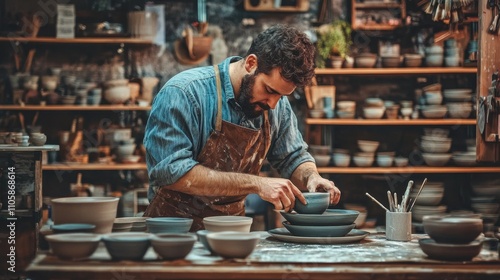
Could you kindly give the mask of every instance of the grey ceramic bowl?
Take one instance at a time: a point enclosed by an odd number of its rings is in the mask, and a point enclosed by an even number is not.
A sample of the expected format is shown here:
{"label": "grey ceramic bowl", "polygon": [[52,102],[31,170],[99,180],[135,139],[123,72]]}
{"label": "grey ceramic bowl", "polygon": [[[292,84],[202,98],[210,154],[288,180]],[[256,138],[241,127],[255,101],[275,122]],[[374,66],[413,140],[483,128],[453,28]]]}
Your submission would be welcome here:
{"label": "grey ceramic bowl", "polygon": [[187,233],[191,227],[192,223],[193,223],[193,219],[189,218],[171,217],[153,217],[155,218],[150,218],[146,220],[146,224],[148,232],[157,234],[160,233]]}
{"label": "grey ceramic bowl", "polygon": [[112,259],[117,260],[142,260],[145,254],[150,246],[150,239],[154,236],[148,233],[130,232],[125,232],[121,233],[113,233],[102,236],[102,240],[106,248]]}
{"label": "grey ceramic bowl", "polygon": [[426,238],[424,239],[420,239],[419,242],[420,247],[424,253],[428,255],[429,258],[441,260],[454,261],[465,261],[470,260],[479,254],[481,250],[483,241],[476,240],[470,243],[466,244],[446,244],[438,243],[434,240],[430,238]]}
{"label": "grey ceramic bowl", "polygon": [[188,234],[159,234],[151,238],[151,244],[155,252],[163,259],[167,260],[182,259],[186,257],[192,249],[197,238],[194,234],[186,233]]}
{"label": "grey ceramic bowl", "polygon": [[84,259],[90,257],[94,253],[98,246],[101,238],[100,235],[91,233],[69,233],[67,234],[59,234],[49,235],[45,237],[48,242],[53,253],[57,256],[62,259],[69,259],[73,260]]}
{"label": "grey ceramic bowl", "polygon": [[355,221],[359,214],[359,212],[354,210],[336,209],[327,209],[324,213],[320,214],[307,214],[289,213],[284,211],[280,211],[280,213],[290,224],[295,225],[303,225],[322,226],[345,225],[350,225]]}
{"label": "grey ceramic bowl", "polygon": [[208,242],[207,237],[206,237],[208,233],[211,233],[211,231],[205,230],[198,230],[196,233],[198,237],[198,239],[204,246],[212,255],[215,255],[215,253],[210,246]]}
{"label": "grey ceramic bowl", "polygon": [[459,244],[464,244],[469,243],[476,239],[479,236],[483,229],[483,223],[481,219],[477,218],[467,218],[443,216],[442,217],[436,216],[429,216],[423,219],[423,224],[425,232],[438,243]]}
{"label": "grey ceramic bowl", "polygon": [[296,236],[311,237],[341,237],[347,234],[355,227],[354,223],[348,225],[328,226],[313,226],[293,225],[288,222],[283,222],[283,225],[289,230],[291,234]]}
{"label": "grey ceramic bowl", "polygon": [[325,192],[313,192],[311,193],[303,193],[304,197],[306,198],[307,204],[305,205],[298,200],[295,201],[294,209],[297,213],[302,214],[321,214],[325,212],[329,205],[330,198],[330,194]]}

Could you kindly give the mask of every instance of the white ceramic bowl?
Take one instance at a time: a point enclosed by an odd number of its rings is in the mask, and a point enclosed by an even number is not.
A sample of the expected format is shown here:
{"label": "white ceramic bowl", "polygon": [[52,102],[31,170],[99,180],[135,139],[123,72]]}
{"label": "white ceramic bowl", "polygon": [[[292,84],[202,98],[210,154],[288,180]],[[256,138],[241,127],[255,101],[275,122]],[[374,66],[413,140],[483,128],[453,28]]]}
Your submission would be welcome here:
{"label": "white ceramic bowl", "polygon": [[426,118],[433,119],[444,118],[448,110],[446,106],[438,105],[429,105],[421,108],[422,115]]}
{"label": "white ceramic bowl", "polygon": [[261,236],[257,233],[252,232],[248,233],[234,232],[213,232],[207,234],[207,240],[210,246],[215,253],[225,258],[245,258],[251,254],[259,242]]}
{"label": "white ceramic bowl", "polygon": [[311,154],[322,155],[326,155],[330,154],[331,150],[331,147],[328,145],[309,145],[308,149]]}
{"label": "white ceramic bowl", "polygon": [[104,92],[104,96],[103,96],[106,101],[112,104],[122,104],[126,101],[131,97],[130,93],[130,89],[129,87],[125,85],[126,86],[117,86],[111,87],[105,90]]}
{"label": "white ceramic bowl", "polygon": [[364,107],[363,110],[364,117],[367,119],[381,119],[383,116],[385,111],[385,107]]}
{"label": "white ceramic bowl", "polygon": [[355,101],[338,101],[336,105],[337,105],[337,109],[340,110],[348,112],[353,112],[355,111],[356,103]]}
{"label": "white ceramic bowl", "polygon": [[69,233],[65,234],[56,234],[44,236],[48,242],[53,253],[57,256],[62,259],[69,259],[73,260],[80,259],[84,259],[90,257],[94,253],[98,246],[101,238],[100,235],[91,233]]}
{"label": "white ceramic bowl", "polygon": [[351,156],[348,154],[340,153],[337,153],[333,154],[333,161],[335,166],[342,167],[346,167],[350,165]]}
{"label": "white ceramic bowl", "polygon": [[378,166],[383,167],[388,167],[392,166],[394,159],[394,157],[390,155],[381,154],[377,154],[376,161]]}
{"label": "white ceramic bowl", "polygon": [[331,157],[330,155],[326,155],[314,154],[312,155],[316,163],[316,166],[319,167],[325,167],[329,165]]}
{"label": "white ceramic bowl", "polygon": [[403,167],[408,166],[408,162],[409,162],[408,158],[402,157],[395,157],[394,160],[395,165],[399,167]]}
{"label": "white ceramic bowl", "polygon": [[366,156],[354,155],[353,158],[354,164],[359,167],[367,167],[372,166],[375,159],[374,156]]}
{"label": "white ceramic bowl", "polygon": [[249,232],[254,218],[242,216],[213,216],[209,217],[204,217],[203,222],[205,229],[212,232],[229,231],[245,232]]}
{"label": "white ceramic bowl", "polygon": [[422,156],[425,162],[428,166],[443,166],[447,164],[451,158],[452,154],[442,153],[423,153]]}
{"label": "white ceramic bowl", "polygon": [[364,140],[357,140],[357,143],[360,150],[364,152],[370,153],[374,153],[377,149],[379,146],[380,142],[376,141]]}
{"label": "white ceramic bowl", "polygon": [[111,233],[113,224],[116,215],[119,198],[111,197],[66,197],[60,198],[52,199],[52,217],[54,224],[75,223],[95,224],[95,233]]}

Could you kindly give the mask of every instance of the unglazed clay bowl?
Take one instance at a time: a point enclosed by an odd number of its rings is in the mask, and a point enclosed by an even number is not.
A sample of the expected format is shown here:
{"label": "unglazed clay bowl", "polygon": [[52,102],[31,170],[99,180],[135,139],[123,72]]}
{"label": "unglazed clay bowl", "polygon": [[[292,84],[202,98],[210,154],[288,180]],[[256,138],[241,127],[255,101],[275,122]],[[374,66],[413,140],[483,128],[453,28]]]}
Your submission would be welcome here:
{"label": "unglazed clay bowl", "polygon": [[479,236],[483,229],[483,223],[481,219],[477,218],[472,218],[450,217],[449,216],[439,217],[427,216],[423,220],[424,229],[427,234],[438,243],[457,244],[466,244],[471,242]]}
{"label": "unglazed clay bowl", "polygon": [[123,232],[119,233],[113,233],[102,236],[102,239],[107,250],[112,259],[117,260],[142,260],[145,254],[150,246],[150,241],[153,235],[148,233],[130,232]]}
{"label": "unglazed clay bowl", "polygon": [[116,215],[119,198],[111,197],[66,197],[60,198],[52,199],[52,218],[55,225],[69,223],[81,223],[92,224],[96,226],[94,233],[111,233],[113,224]]}
{"label": "unglazed clay bowl", "polygon": [[297,213],[302,214],[321,214],[325,212],[329,205],[330,198],[330,194],[326,192],[307,192],[302,194],[305,197],[307,204],[304,204],[297,199],[295,201],[294,209]]}
{"label": "unglazed clay bowl", "polygon": [[210,246],[216,254],[224,258],[245,258],[251,254],[257,245],[260,239],[260,234],[252,232],[247,233],[237,232],[214,232],[207,234],[207,240]]}
{"label": "unglazed clay bowl", "polygon": [[98,246],[99,242],[101,238],[99,235],[90,233],[69,233],[65,234],[58,234],[48,235],[44,237],[48,242],[53,253],[57,256],[62,259],[72,259],[70,260],[84,259],[90,257],[94,253]]}
{"label": "unglazed clay bowl", "polygon": [[242,216],[212,216],[210,217],[206,217],[202,220],[206,230],[214,232],[227,231],[245,232],[249,232],[254,218]]}
{"label": "unglazed clay bowl", "polygon": [[167,260],[182,259],[186,257],[192,249],[196,240],[197,240],[196,235],[188,233],[184,234],[160,234],[153,236],[151,240],[151,244],[154,250],[158,255],[161,259]]}
{"label": "unglazed clay bowl", "polygon": [[193,219],[189,218],[173,217],[153,217],[155,218],[150,218],[146,220],[146,224],[148,232],[157,234],[160,233],[187,233],[191,227],[192,223],[193,223]]}

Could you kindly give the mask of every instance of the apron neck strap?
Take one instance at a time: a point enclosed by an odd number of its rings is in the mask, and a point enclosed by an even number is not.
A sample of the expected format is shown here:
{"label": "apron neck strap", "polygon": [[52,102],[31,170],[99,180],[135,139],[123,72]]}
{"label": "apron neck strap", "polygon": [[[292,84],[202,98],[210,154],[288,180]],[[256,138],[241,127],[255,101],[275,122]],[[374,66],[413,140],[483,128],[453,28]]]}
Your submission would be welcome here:
{"label": "apron neck strap", "polygon": [[218,106],[216,118],[216,124],[215,129],[220,132],[222,128],[222,91],[220,73],[218,65],[214,65],[215,74],[216,80],[216,85],[218,101]]}

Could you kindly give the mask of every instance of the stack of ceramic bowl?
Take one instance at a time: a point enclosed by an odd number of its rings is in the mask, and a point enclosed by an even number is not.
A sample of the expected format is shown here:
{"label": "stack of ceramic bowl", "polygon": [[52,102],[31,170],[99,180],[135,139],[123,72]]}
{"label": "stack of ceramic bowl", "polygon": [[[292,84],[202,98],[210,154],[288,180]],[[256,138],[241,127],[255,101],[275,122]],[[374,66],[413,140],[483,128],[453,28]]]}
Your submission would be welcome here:
{"label": "stack of ceramic bowl", "polygon": [[457,67],[460,65],[461,55],[460,49],[457,44],[457,41],[454,39],[447,39],[444,43],[444,54],[445,52],[444,61],[444,65],[448,67]]}
{"label": "stack of ceramic bowl", "polygon": [[380,142],[376,141],[364,140],[358,140],[357,143],[358,143],[358,147],[361,152],[358,152],[354,154],[353,159],[355,165],[359,167],[365,167],[372,166],[374,161],[375,161],[375,153],[379,146]]}
{"label": "stack of ceramic bowl", "polygon": [[372,53],[363,53],[356,55],[354,59],[355,65],[358,68],[371,68],[375,67],[377,60],[377,55]]}
{"label": "stack of ceramic bowl", "polygon": [[355,101],[338,101],[336,104],[337,108],[336,113],[338,118],[345,119],[352,119],[355,117],[356,103]]}
{"label": "stack of ceramic bowl", "polygon": [[426,135],[422,135],[420,146],[423,152],[422,156],[425,162],[429,166],[442,166],[446,165],[449,161],[452,155],[449,151],[452,143],[452,139],[447,137],[440,136]]}
{"label": "stack of ceramic bowl", "polygon": [[328,145],[310,145],[309,147],[309,151],[315,160],[316,164],[316,166],[320,167],[324,167],[329,165],[330,164],[331,156],[331,147]]}
{"label": "stack of ceramic bowl", "polygon": [[365,103],[363,109],[363,114],[364,118],[369,119],[380,119],[383,117],[386,108],[384,106],[383,100],[379,98],[367,98],[366,100],[365,98]]}
{"label": "stack of ceramic bowl", "polygon": [[242,216],[212,216],[203,218],[203,224],[206,229],[197,231],[196,233],[200,241],[212,254],[220,256],[224,258],[245,258],[251,254],[258,244],[261,236],[255,232],[250,232],[251,226],[254,218]]}
{"label": "stack of ceramic bowl", "polygon": [[443,51],[444,53],[443,47],[442,47],[438,45],[433,45],[431,46],[426,48],[425,51],[425,62],[427,66],[432,67],[441,67],[443,64]]}
{"label": "stack of ceramic bowl", "polygon": [[354,221],[360,213],[352,210],[332,209],[327,210],[329,205],[330,193],[315,192],[317,193],[304,193],[307,202],[306,206],[297,200],[294,209],[296,212],[290,213],[283,211],[279,212],[287,220],[282,223],[288,231],[294,236],[307,237],[342,237],[347,235],[355,226]]}
{"label": "stack of ceramic bowl", "polygon": [[480,253],[482,246],[482,241],[477,239],[482,232],[483,228],[482,220],[478,218],[466,218],[446,216],[440,217],[429,216],[423,219],[423,228],[430,238],[424,238],[419,240],[419,244],[424,253],[430,258],[435,259],[453,261],[463,261],[470,260]]}
{"label": "stack of ceramic bowl", "polygon": [[466,152],[454,152],[452,155],[452,161],[458,166],[472,166],[476,165],[476,152],[464,151]]}
{"label": "stack of ceramic bowl", "polygon": [[451,118],[464,119],[469,118],[473,110],[472,97],[472,89],[446,89],[444,91],[445,105],[447,106],[449,115]]}
{"label": "stack of ceramic bowl", "polygon": [[497,222],[499,215],[500,204],[496,201],[494,197],[471,197],[471,206],[475,212],[481,214],[484,220],[484,223],[491,223],[495,224]]}
{"label": "stack of ceramic bowl", "polygon": [[[444,183],[440,182],[427,182],[424,186],[419,196],[417,198],[418,189],[420,188],[414,187],[410,193],[410,197],[415,204],[412,210],[412,219],[420,223],[426,215],[441,215],[445,213],[448,208],[444,205],[440,205],[444,194]],[[419,184],[415,184],[416,186],[420,186]]]}

